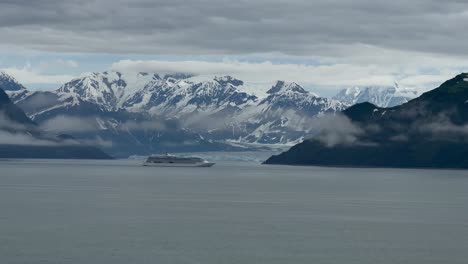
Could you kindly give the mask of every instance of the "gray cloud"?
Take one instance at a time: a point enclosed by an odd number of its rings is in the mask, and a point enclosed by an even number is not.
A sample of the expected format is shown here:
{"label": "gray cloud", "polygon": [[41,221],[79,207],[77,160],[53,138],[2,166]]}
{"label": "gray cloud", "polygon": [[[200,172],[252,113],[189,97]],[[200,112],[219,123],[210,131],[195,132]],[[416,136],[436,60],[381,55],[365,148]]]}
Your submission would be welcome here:
{"label": "gray cloud", "polygon": [[[39,132],[36,127],[28,126],[15,122],[10,119],[0,110],[0,144],[9,145],[40,146],[62,146],[85,145],[96,146],[94,145],[105,146],[112,146],[112,142],[105,140],[98,136],[96,136],[90,139],[83,139],[77,140],[71,139],[63,140],[49,134],[39,133],[34,132]],[[96,126],[93,126],[92,119],[80,118],[65,116],[59,116],[49,120],[42,124],[41,128],[49,132],[61,133],[64,132],[87,132],[97,130]],[[32,133],[36,135],[35,137]]]}
{"label": "gray cloud", "polygon": [[37,146],[56,146],[60,144],[58,143],[50,140],[44,139],[37,139],[26,133],[11,133],[4,131],[0,131],[0,145],[4,144],[5,145],[16,145]]}
{"label": "gray cloud", "polygon": [[121,130],[126,130],[124,131],[131,130],[135,131],[142,130],[148,130],[165,131],[167,128],[165,123],[157,120],[152,120],[154,121],[142,121],[138,122],[134,121],[128,121],[120,125],[119,128]]}
{"label": "gray cloud", "polygon": [[363,129],[352,123],[350,119],[345,116],[341,114],[335,115],[326,115],[312,119],[310,125],[317,131],[317,135],[312,138],[319,140],[328,147],[332,147],[338,145],[342,145],[363,144],[358,141],[358,137],[366,132]]}
{"label": "gray cloud", "polygon": [[[111,128],[123,131],[153,130],[162,131],[166,130],[166,124],[158,120],[146,121],[129,121],[122,123],[115,123],[111,120],[102,119],[96,116],[90,117],[81,117],[65,115],[60,115],[44,121],[41,125],[42,129],[49,132],[62,133],[78,133],[95,132]],[[101,127],[102,124],[106,128]]]}
{"label": "gray cloud", "polygon": [[112,142],[103,139],[99,137],[96,137],[92,139],[80,139],[79,141],[75,140],[69,140],[59,141],[53,138],[37,138],[27,133],[20,132],[12,133],[5,131],[0,130],[0,145],[11,145],[34,146],[70,146],[83,145],[96,146],[96,145],[105,147],[112,146]]}
{"label": "gray cloud", "polygon": [[62,0],[40,0],[36,1],[14,0],[2,0],[0,4],[0,44],[25,48],[55,51],[136,53],[181,54],[244,54],[259,53],[324,56],[344,56],[354,53],[364,46],[370,46],[393,50],[417,51],[466,56],[466,44],[468,40],[468,31],[464,28],[468,21],[468,3],[458,0],[411,0],[378,1],[370,0],[294,0],[287,1],[275,0],[252,0],[248,1],[212,0],[195,1],[167,0],[150,1],[146,0],[84,0],[80,1]]}
{"label": "gray cloud", "polygon": [[16,131],[25,131],[29,128],[26,125],[12,121],[3,111],[0,111],[0,128],[1,130]]}
{"label": "gray cloud", "polygon": [[85,118],[69,116],[61,115],[50,119],[41,124],[41,128],[46,131],[53,132],[61,133],[80,132],[84,132],[97,131],[99,128],[96,122],[95,118]]}
{"label": "gray cloud", "polygon": [[420,132],[424,134],[428,134],[432,139],[439,140],[466,141],[468,141],[468,124],[456,124],[451,120],[450,116],[454,116],[453,112],[448,110],[438,114],[432,119],[416,123],[412,129],[412,130]]}
{"label": "gray cloud", "polygon": [[[306,87],[337,87],[360,86],[392,86],[396,80],[403,87],[425,89],[434,87],[459,73],[458,69],[468,65],[466,60],[445,59],[441,58],[437,60],[426,56],[412,56],[407,53],[391,52],[393,53],[385,55],[385,60],[376,65],[364,57],[360,63],[350,64],[335,62],[334,64],[312,65],[285,63],[276,64],[269,61],[255,62],[244,62],[233,60],[225,60],[220,62],[200,61],[189,60],[183,61],[139,60],[121,60],[112,64],[111,69],[116,71],[133,72],[150,72],[167,73],[184,72],[199,75],[213,76],[218,75],[232,75],[243,80],[247,86],[258,92],[266,92],[278,80],[295,81]],[[421,65],[434,65],[433,70],[430,75],[422,74]],[[413,62],[407,61],[410,56]],[[401,72],[407,73],[401,76]]]}

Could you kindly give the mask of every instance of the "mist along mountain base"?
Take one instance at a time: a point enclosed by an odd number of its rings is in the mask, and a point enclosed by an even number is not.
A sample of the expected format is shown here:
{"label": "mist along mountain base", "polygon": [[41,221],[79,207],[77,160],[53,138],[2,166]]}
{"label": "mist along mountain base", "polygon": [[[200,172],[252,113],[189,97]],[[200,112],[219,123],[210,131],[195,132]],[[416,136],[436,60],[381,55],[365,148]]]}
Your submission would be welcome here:
{"label": "mist along mountain base", "polygon": [[318,135],[295,146],[283,153],[269,158],[265,163],[270,164],[311,165],[364,167],[396,167],[411,168],[416,167],[439,168],[468,168],[468,74],[465,73],[445,82],[439,87],[420,96],[400,106],[389,108],[381,108],[368,103],[357,104],[345,110],[335,118],[334,130],[324,128]]}
{"label": "mist along mountain base", "polygon": [[47,158],[70,159],[110,159],[111,157],[99,149],[95,147],[76,140],[72,137],[67,135],[61,135],[55,136],[46,133],[39,128],[36,123],[29,119],[21,109],[11,102],[7,94],[0,88],[0,158]]}

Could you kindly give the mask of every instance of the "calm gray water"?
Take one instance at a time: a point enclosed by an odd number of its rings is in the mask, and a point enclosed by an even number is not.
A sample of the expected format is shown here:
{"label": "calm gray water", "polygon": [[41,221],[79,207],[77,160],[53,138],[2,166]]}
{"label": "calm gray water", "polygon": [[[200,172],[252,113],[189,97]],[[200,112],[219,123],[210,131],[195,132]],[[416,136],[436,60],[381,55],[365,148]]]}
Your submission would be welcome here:
{"label": "calm gray water", "polygon": [[461,263],[466,264],[468,260],[468,171],[368,169],[353,169],[265,166],[248,163],[222,163],[212,168],[149,168],[139,166],[139,161],[0,161],[0,263],[284,263],[393,263]]}

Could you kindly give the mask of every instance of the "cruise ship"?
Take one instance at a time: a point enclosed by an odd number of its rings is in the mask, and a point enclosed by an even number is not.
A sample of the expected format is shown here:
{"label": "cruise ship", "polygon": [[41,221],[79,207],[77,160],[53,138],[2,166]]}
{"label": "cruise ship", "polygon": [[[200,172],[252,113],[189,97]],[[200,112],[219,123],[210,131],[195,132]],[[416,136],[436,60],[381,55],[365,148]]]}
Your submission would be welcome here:
{"label": "cruise ship", "polygon": [[195,157],[180,157],[166,154],[166,155],[149,156],[142,165],[144,166],[167,167],[211,167],[216,163],[209,162],[201,158]]}

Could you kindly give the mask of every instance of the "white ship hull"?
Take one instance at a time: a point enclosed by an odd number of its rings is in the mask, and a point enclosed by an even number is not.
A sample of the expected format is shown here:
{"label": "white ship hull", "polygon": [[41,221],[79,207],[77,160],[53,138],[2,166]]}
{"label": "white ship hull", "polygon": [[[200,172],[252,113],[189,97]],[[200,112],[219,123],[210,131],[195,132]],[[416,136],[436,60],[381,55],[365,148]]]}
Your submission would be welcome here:
{"label": "white ship hull", "polygon": [[208,162],[192,163],[194,164],[184,163],[151,163],[145,162],[144,164],[143,162],[143,166],[156,167],[212,167],[215,163]]}

